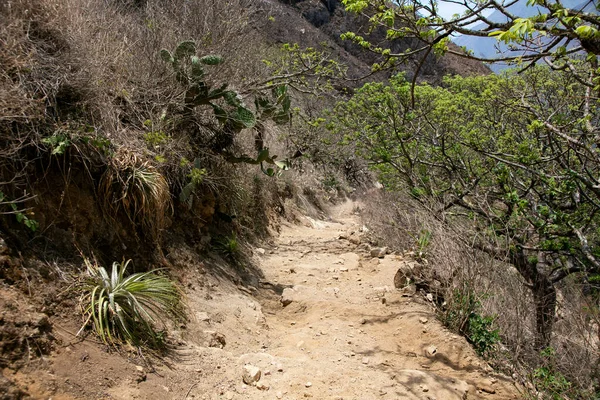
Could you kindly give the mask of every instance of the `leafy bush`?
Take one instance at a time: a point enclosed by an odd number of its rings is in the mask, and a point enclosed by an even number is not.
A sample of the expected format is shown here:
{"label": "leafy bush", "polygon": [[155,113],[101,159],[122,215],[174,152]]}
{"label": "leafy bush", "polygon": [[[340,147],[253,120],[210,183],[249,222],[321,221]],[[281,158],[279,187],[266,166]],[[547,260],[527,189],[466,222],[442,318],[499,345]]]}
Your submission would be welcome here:
{"label": "leafy bush", "polygon": [[[228,163],[244,163],[260,165],[263,172],[270,176],[275,176],[279,170],[289,169],[291,163],[287,160],[274,160],[278,157],[270,154],[268,148],[264,147],[264,121],[269,119],[278,124],[284,124],[289,123],[291,116],[291,99],[286,85],[268,81],[269,85],[255,90],[254,101],[255,111],[251,110],[245,103],[242,95],[237,91],[228,89],[229,83],[224,83],[219,87],[213,88],[207,77],[205,66],[216,66],[224,62],[223,57],[216,55],[207,55],[200,57],[196,56],[197,47],[194,41],[190,40],[179,43],[172,53],[168,50],[162,49],[160,53],[161,59],[170,65],[176,80],[184,88],[182,118],[189,118],[196,107],[212,107],[213,116],[219,125],[219,129],[215,130],[211,146],[214,151],[223,155]],[[238,156],[233,155],[228,148],[233,144],[233,138],[244,129],[254,129],[256,149],[258,153],[256,157],[251,157],[245,154]],[[272,165],[265,168],[263,162]]]}
{"label": "leafy bush", "polygon": [[537,389],[544,392],[545,396],[542,398],[549,398],[555,400],[563,399],[568,395],[571,390],[571,384],[566,377],[555,368],[556,360],[556,353],[553,347],[549,347],[539,352],[543,360],[543,365],[533,371],[533,381]]}
{"label": "leafy bush", "polygon": [[230,257],[234,257],[240,250],[239,242],[238,242],[236,234],[232,232],[231,236],[225,236],[218,240],[216,244],[217,247],[221,252]]}
{"label": "leafy bush", "polygon": [[135,273],[125,277],[126,270],[130,260],[119,264],[114,261],[110,275],[104,267],[86,260],[89,278],[83,288],[84,292],[82,299],[86,322],[80,331],[84,329],[90,320],[93,324],[93,328],[102,341],[108,344],[114,344],[121,340],[136,345],[149,345],[153,347],[159,347],[163,345],[162,335],[154,329],[156,324],[170,318],[181,316],[181,295],[179,290],[167,277],[158,275],[156,270],[142,273]]}
{"label": "leafy bush", "polygon": [[489,355],[493,349],[495,344],[499,341],[499,331],[496,329],[491,329],[495,318],[492,316],[482,316],[479,314],[473,313],[469,316],[468,323],[468,327],[467,338],[474,346],[478,354],[483,355],[481,356]]}
{"label": "leafy bush", "polygon": [[30,197],[26,195],[19,199],[15,200],[11,200],[0,190],[0,206],[7,206],[11,209],[8,211],[4,211],[0,209],[0,214],[14,214],[17,221],[23,224],[33,232],[37,231],[39,228],[39,223],[35,219],[29,218],[34,215],[31,211],[19,208],[18,204],[26,201],[30,199]]}
{"label": "leafy bush", "polygon": [[495,318],[494,316],[484,316],[480,315],[481,305],[474,292],[467,287],[465,291],[455,290],[448,302],[446,310],[441,319],[446,325],[464,335],[474,347],[478,354],[482,356],[490,356],[495,344],[500,340],[498,329],[492,329]]}

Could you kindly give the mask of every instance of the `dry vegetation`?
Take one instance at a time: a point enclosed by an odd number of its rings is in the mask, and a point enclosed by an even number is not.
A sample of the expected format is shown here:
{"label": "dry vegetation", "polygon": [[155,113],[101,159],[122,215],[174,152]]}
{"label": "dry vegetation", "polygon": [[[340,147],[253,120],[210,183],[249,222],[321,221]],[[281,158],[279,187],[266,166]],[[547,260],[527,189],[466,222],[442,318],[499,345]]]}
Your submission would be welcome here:
{"label": "dry vegetation", "polygon": [[[139,238],[157,239],[163,230],[179,219],[190,219],[204,226],[208,226],[215,210],[243,219],[245,211],[255,209],[253,202],[264,201],[251,195],[265,178],[255,166],[231,165],[218,152],[223,148],[240,153],[252,148],[252,135],[243,135],[238,138],[223,132],[209,107],[198,107],[190,117],[181,115],[182,89],[158,54],[162,48],[172,49],[183,40],[195,40],[200,55],[220,54],[226,61],[207,70],[207,81],[215,88],[225,83],[247,97],[254,89],[248,82],[269,78],[260,57],[266,52],[248,25],[256,9],[251,1],[161,1],[139,2],[68,0],[47,1],[24,0],[6,2],[2,7],[0,104],[2,145],[1,168],[4,212],[34,212],[43,236],[77,231],[80,246],[113,248],[106,257],[120,256],[116,238],[137,250]],[[182,190],[189,182],[196,169],[195,201],[178,202]],[[105,219],[77,220],[83,206],[105,215]],[[3,221],[6,231],[21,228],[8,216]]]}
{"label": "dry vegetation", "polygon": [[[410,251],[417,255],[422,252],[425,280],[428,284],[426,290],[436,294],[440,318],[452,329],[470,336],[465,321],[471,313],[493,317],[493,323],[488,329],[498,330],[501,339],[487,355],[491,363],[519,380],[535,394],[534,384],[550,398],[593,398],[593,386],[598,378],[597,361],[599,356],[597,334],[600,321],[594,299],[576,278],[565,281],[558,289],[558,305],[556,326],[551,345],[554,352],[541,354],[534,351],[531,344],[535,336],[535,314],[531,307],[531,293],[522,283],[518,272],[509,265],[498,262],[464,242],[467,227],[455,222],[437,220],[419,203],[405,195],[371,191],[362,214],[363,219],[372,231],[372,240],[390,246],[397,251]],[[464,301],[471,295],[480,305]],[[422,240],[424,232],[430,232],[430,240]],[[571,384],[561,380],[561,376],[567,377]]]}

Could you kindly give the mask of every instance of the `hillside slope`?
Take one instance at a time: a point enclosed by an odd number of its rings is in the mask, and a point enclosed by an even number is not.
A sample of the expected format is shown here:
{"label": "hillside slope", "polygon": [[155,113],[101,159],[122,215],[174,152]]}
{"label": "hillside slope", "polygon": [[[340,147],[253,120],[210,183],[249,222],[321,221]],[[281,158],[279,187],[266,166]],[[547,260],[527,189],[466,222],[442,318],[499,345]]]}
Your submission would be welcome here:
{"label": "hillside slope", "polygon": [[[263,33],[267,41],[274,43],[298,43],[304,47],[319,47],[325,44],[333,56],[349,66],[349,75],[354,78],[368,75],[371,65],[378,60],[378,56],[348,41],[343,41],[339,36],[349,30],[372,38],[374,42],[385,42],[385,33],[377,30],[371,34],[367,32],[369,28],[366,20],[346,12],[338,0],[264,0],[266,15],[256,21],[267,21],[256,25],[256,29]],[[480,62],[452,55],[440,57],[429,55],[420,72],[420,79],[434,83],[439,83],[444,75],[481,75],[490,73],[489,68]],[[415,43],[400,39],[383,45],[390,47],[393,51],[415,46]],[[417,58],[404,65],[399,65],[396,71],[405,71],[410,78],[421,60]],[[385,76],[391,75],[389,71],[380,75]],[[454,44],[449,45],[459,49]]]}

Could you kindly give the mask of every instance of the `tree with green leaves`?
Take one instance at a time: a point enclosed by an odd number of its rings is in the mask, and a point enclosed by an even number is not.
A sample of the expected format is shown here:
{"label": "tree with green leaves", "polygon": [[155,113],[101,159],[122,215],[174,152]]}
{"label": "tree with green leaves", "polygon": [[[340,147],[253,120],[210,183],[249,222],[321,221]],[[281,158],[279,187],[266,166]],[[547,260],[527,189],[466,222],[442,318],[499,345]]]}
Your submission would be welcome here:
{"label": "tree with green leaves", "polygon": [[550,345],[556,305],[556,285],[568,276],[576,275],[584,281],[600,273],[600,152],[598,148],[598,99],[586,97],[586,87],[572,75],[555,72],[543,67],[534,67],[522,74],[465,78],[447,78],[441,88],[418,84],[415,88],[400,75],[385,83],[368,83],[348,101],[338,103],[325,123],[331,133],[356,147],[358,154],[369,161],[386,187],[395,190],[407,190],[434,213],[439,220],[471,225],[471,236],[462,238],[465,243],[513,265],[531,291],[535,307],[537,331],[535,346],[540,349]]}
{"label": "tree with green leaves", "polygon": [[[518,63],[524,68],[543,60],[549,66],[554,69],[567,71],[577,77],[581,84],[592,87],[597,86],[597,58],[600,53],[600,18],[597,1],[591,0],[578,3],[570,1],[527,0],[528,9],[523,13],[515,13],[514,9],[522,0],[497,1],[451,0],[429,1],[407,0],[341,0],[347,11],[365,16],[373,29],[384,29],[387,40],[408,39],[416,45],[397,53],[384,45],[372,43],[366,38],[353,32],[345,33],[343,37],[381,55],[384,60],[381,66],[395,60],[403,61],[415,57],[424,59],[433,51],[439,54],[450,53],[489,62],[507,61]],[[454,33],[475,37],[494,37],[507,44],[509,51],[492,57],[482,58],[463,50],[450,48],[448,44]],[[442,16],[440,11],[445,5],[464,10],[461,14],[456,14],[449,18]],[[585,58],[587,65],[583,70],[572,63],[574,58]],[[499,17],[493,19],[490,14]]]}

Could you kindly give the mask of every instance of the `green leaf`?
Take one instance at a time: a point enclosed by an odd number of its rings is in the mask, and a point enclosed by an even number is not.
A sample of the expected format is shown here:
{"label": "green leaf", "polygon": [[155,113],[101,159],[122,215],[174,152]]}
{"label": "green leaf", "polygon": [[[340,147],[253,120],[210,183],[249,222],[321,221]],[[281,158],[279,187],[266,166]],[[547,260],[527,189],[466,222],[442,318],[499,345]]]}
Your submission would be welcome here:
{"label": "green leaf", "polygon": [[213,103],[210,103],[213,109],[215,116],[220,123],[225,123],[227,120],[228,115],[226,111],[221,107]]}
{"label": "green leaf", "polygon": [[284,96],[287,92],[287,86],[285,85],[281,85],[272,89],[274,96],[277,98]]}
{"label": "green leaf", "polygon": [[291,119],[291,114],[286,112],[282,112],[280,111],[273,116],[272,119],[276,124],[281,125],[289,123]]}
{"label": "green leaf", "polygon": [[586,39],[592,38],[598,35],[598,30],[590,26],[585,25],[581,25],[583,26],[580,26],[575,29],[575,33],[580,37]]}
{"label": "green leaf", "polygon": [[255,104],[257,109],[261,108],[268,109],[273,108],[275,107],[273,105],[267,97],[260,97],[260,96],[255,98]]}
{"label": "green leaf", "polygon": [[291,98],[288,96],[290,95],[285,95],[282,100],[281,102],[282,108],[284,113],[288,113],[290,109],[291,105]]}
{"label": "green leaf", "polygon": [[224,90],[227,88],[228,84],[224,84],[219,88],[215,89],[209,93],[208,92],[208,97],[210,100],[214,100],[220,98],[224,96],[226,91]]}
{"label": "green leaf", "polygon": [[190,208],[192,207],[193,198],[192,194],[196,187],[196,186],[192,181],[185,186],[183,188],[180,194],[179,199],[182,203],[186,203],[189,209]]}
{"label": "green leaf", "polygon": [[204,69],[199,57],[195,56],[191,56],[191,68],[192,78],[196,81],[203,79],[205,74]]}
{"label": "green leaf", "polygon": [[241,102],[239,98],[237,93],[233,91],[226,91],[222,94],[226,102],[231,106],[232,106],[236,107],[241,106]]}
{"label": "green leaf", "polygon": [[267,168],[266,170],[262,170],[266,173],[265,174],[271,177],[273,177],[275,174],[275,170],[272,168]]}
{"label": "green leaf", "polygon": [[269,157],[269,150],[270,149],[266,148],[262,150],[261,150],[258,155],[256,161],[260,163],[266,161]]}

